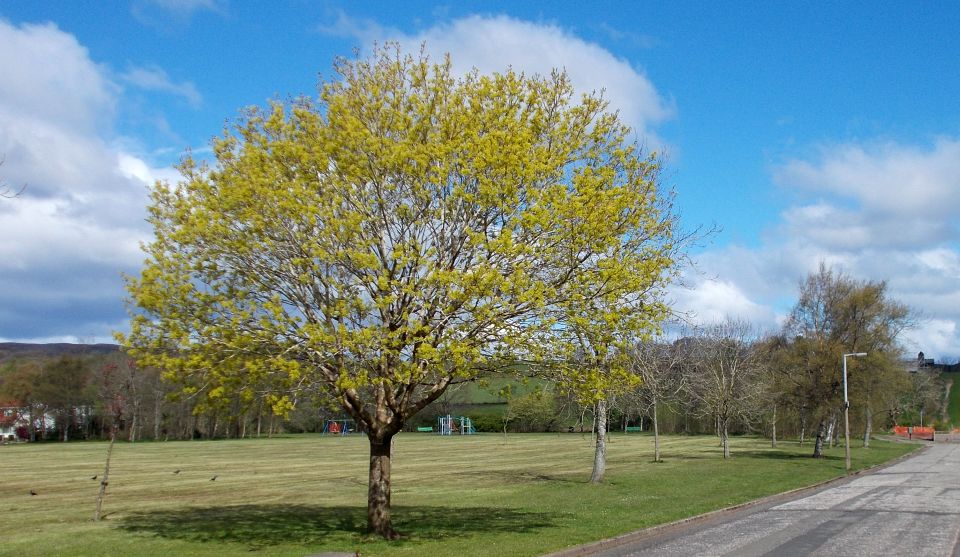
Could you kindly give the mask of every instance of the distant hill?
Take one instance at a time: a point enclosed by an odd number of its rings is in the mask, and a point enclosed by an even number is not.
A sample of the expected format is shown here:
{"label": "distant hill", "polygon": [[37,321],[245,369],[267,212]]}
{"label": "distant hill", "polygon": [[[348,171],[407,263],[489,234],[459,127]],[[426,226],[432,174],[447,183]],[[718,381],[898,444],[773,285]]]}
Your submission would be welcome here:
{"label": "distant hill", "polygon": [[0,347],[0,363],[19,358],[35,358],[56,357],[66,355],[96,355],[117,353],[120,348],[117,344],[84,344],[62,343],[50,343],[46,344],[30,343],[1,342]]}

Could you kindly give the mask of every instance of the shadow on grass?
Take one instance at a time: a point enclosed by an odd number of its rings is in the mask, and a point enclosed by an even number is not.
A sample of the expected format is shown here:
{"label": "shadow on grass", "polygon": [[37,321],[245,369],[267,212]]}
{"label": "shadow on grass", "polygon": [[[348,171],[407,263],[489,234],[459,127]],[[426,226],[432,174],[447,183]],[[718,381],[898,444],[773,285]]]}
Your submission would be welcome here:
{"label": "shadow on grass", "polygon": [[765,451],[735,451],[734,456],[742,456],[763,459],[814,461],[822,461],[841,460],[845,457],[841,456],[829,455],[825,454],[817,460],[812,457],[812,447],[810,453],[798,453],[784,452],[773,449]]}
{"label": "shadow on grass", "polygon": [[[329,507],[310,505],[241,505],[235,506],[201,507],[140,513],[129,515],[120,520],[117,527],[128,532],[154,535],[165,538],[193,542],[239,543],[255,548],[286,544],[316,544],[333,539],[353,538],[358,541],[366,531],[366,507]],[[404,536],[400,543],[467,536],[477,533],[531,533],[556,526],[558,516],[503,508],[481,507],[460,508],[417,506],[393,506],[392,511],[394,526]]]}

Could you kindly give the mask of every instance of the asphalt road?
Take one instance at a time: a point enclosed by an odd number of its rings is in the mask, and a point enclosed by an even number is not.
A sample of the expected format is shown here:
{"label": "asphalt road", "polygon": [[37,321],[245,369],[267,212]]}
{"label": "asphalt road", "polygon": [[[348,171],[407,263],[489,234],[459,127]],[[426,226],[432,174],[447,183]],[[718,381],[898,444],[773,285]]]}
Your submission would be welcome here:
{"label": "asphalt road", "polygon": [[781,500],[722,514],[717,517],[664,531],[628,544],[595,551],[581,551],[581,555],[601,557],[652,556],[770,556],[785,557],[815,555],[830,556],[960,556],[960,444],[934,444],[920,454],[889,467],[785,502]]}

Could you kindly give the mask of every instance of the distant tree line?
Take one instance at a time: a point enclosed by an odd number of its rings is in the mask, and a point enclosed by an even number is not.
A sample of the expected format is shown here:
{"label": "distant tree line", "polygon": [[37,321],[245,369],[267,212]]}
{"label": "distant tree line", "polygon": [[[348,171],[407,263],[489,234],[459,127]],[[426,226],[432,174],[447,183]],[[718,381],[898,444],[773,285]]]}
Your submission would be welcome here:
{"label": "distant tree line", "polygon": [[0,406],[3,410],[5,423],[19,425],[19,437],[32,441],[63,441],[108,438],[114,423],[118,426],[119,438],[128,441],[209,438],[231,438],[269,436],[281,432],[321,431],[326,420],[337,415],[314,400],[305,400],[285,416],[276,416],[270,405],[272,393],[264,392],[245,402],[236,397],[217,407],[206,406],[182,392],[177,385],[164,380],[157,369],[136,367],[130,358],[119,352],[115,354],[42,356],[29,355],[13,358],[0,365]]}

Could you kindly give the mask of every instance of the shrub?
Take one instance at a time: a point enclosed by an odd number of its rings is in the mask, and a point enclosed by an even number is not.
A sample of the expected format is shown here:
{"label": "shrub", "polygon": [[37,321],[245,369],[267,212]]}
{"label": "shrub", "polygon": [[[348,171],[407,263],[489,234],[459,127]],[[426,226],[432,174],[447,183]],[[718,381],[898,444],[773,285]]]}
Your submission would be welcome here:
{"label": "shrub", "polygon": [[503,415],[479,414],[469,416],[476,432],[499,432],[503,431],[504,419]]}

